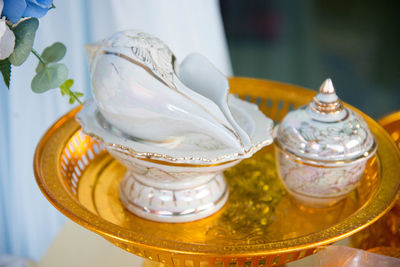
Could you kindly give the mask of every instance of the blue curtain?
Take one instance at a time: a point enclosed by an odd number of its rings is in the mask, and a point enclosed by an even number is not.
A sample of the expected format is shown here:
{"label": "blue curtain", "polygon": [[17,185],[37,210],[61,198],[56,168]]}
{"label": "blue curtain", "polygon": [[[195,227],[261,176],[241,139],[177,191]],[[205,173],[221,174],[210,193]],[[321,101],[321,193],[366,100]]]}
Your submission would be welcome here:
{"label": "blue curtain", "polygon": [[[227,75],[231,75],[231,67],[217,0],[190,1],[186,0],[83,0],[54,1],[56,9],[49,11],[48,15],[41,19],[34,46],[36,50],[41,51],[53,42],[60,41],[66,44],[68,50],[64,62],[69,66],[69,76],[75,80],[73,90],[84,91],[86,99],[90,97],[90,86],[84,44],[102,39],[117,31],[129,29],[140,29],[155,35],[164,40],[181,59],[190,52],[199,52],[205,55]],[[30,85],[37,62],[33,55],[20,67],[12,67],[11,87],[8,91],[4,84],[0,84],[0,254],[10,254],[29,257],[39,260],[66,220],[55,208],[51,206],[40,192],[34,179],[32,166],[34,150],[41,136],[56,119],[72,108],[56,89],[40,95],[31,92]]]}

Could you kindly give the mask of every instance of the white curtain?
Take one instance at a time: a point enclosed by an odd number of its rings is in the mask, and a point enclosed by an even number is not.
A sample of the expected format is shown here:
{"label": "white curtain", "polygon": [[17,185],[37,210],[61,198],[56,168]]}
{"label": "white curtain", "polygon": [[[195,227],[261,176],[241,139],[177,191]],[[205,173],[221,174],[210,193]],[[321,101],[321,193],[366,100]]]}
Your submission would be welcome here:
{"label": "white curtain", "polygon": [[[232,74],[219,8],[218,0],[54,0],[56,9],[50,10],[46,17],[41,19],[34,46],[36,50],[41,51],[53,42],[60,41],[66,44],[68,50],[64,62],[69,66],[69,76],[75,80],[73,90],[84,91],[86,98],[90,97],[89,81],[84,44],[102,39],[117,31],[129,29],[139,29],[150,33],[165,41],[180,59],[192,52],[200,52],[206,56],[223,72],[228,75]],[[11,254],[39,259],[66,220],[55,208],[51,206],[40,192],[34,179],[32,166],[34,150],[41,136],[54,121],[71,108],[66,98],[61,97],[59,91],[55,90],[40,95],[31,93],[30,86],[37,60],[32,54],[22,66],[12,68],[11,88],[8,92],[4,85],[0,84],[0,254]]]}

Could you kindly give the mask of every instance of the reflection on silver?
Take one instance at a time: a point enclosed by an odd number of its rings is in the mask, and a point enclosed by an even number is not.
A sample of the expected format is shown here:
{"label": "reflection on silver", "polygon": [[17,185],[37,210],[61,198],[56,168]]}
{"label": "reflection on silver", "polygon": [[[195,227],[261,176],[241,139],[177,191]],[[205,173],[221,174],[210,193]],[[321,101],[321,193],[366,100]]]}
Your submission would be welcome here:
{"label": "reflection on silver", "polygon": [[276,126],[274,137],[279,175],[289,192],[300,202],[315,207],[324,207],[333,205],[342,199],[356,187],[361,178],[366,165],[366,161],[376,153],[377,147],[374,137],[363,118],[352,110],[345,108],[337,95],[330,79],[327,79],[322,85],[318,93],[310,104],[289,112],[280,125]]}

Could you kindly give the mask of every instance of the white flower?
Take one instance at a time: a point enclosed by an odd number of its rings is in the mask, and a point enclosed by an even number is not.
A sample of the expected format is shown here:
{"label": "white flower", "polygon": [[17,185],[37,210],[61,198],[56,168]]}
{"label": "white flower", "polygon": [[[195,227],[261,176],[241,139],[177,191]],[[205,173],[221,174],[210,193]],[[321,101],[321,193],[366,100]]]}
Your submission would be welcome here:
{"label": "white flower", "polygon": [[0,60],[6,59],[10,56],[14,49],[15,43],[15,38],[14,34],[9,28],[6,24],[6,22],[4,19],[0,19]]}
{"label": "white flower", "polygon": [[[0,61],[9,57],[13,51],[15,46],[15,38],[14,34],[9,28],[7,24],[5,19],[0,19]],[[2,13],[4,2],[3,0],[0,0],[0,14]]]}

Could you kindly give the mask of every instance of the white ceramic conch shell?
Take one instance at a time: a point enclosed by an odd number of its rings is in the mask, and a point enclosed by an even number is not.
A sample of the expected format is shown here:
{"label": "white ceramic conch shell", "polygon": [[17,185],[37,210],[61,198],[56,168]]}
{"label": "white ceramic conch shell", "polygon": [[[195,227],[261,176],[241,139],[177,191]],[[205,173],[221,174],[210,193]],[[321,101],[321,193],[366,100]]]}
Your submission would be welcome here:
{"label": "white ceramic conch shell", "polygon": [[86,101],[76,118],[81,124],[84,132],[101,142],[114,157],[128,169],[120,185],[120,200],[128,210],[141,217],[156,221],[167,222],[186,222],[204,218],[218,211],[227,202],[229,190],[223,174],[224,170],[251,156],[257,151],[272,142],[272,134],[273,122],[262,113],[255,104],[249,103],[229,94],[229,82],[209,61],[199,54],[190,54],[179,64],[170,50],[158,39],[147,34],[134,31],[120,32],[96,45],[89,47],[92,87],[95,101]]}
{"label": "white ceramic conch shell", "polygon": [[173,143],[174,139],[186,136],[206,135],[230,148],[234,148],[239,154],[251,149],[252,145],[249,135],[238,124],[233,117],[227,103],[228,98],[229,84],[225,76],[218,71],[209,61],[199,54],[192,54],[185,58],[181,64],[177,63],[174,56],[168,47],[158,39],[150,35],[134,31],[127,31],[118,33],[90,48],[90,68],[94,98],[101,113],[108,122],[126,134],[144,142],[167,143]]}

